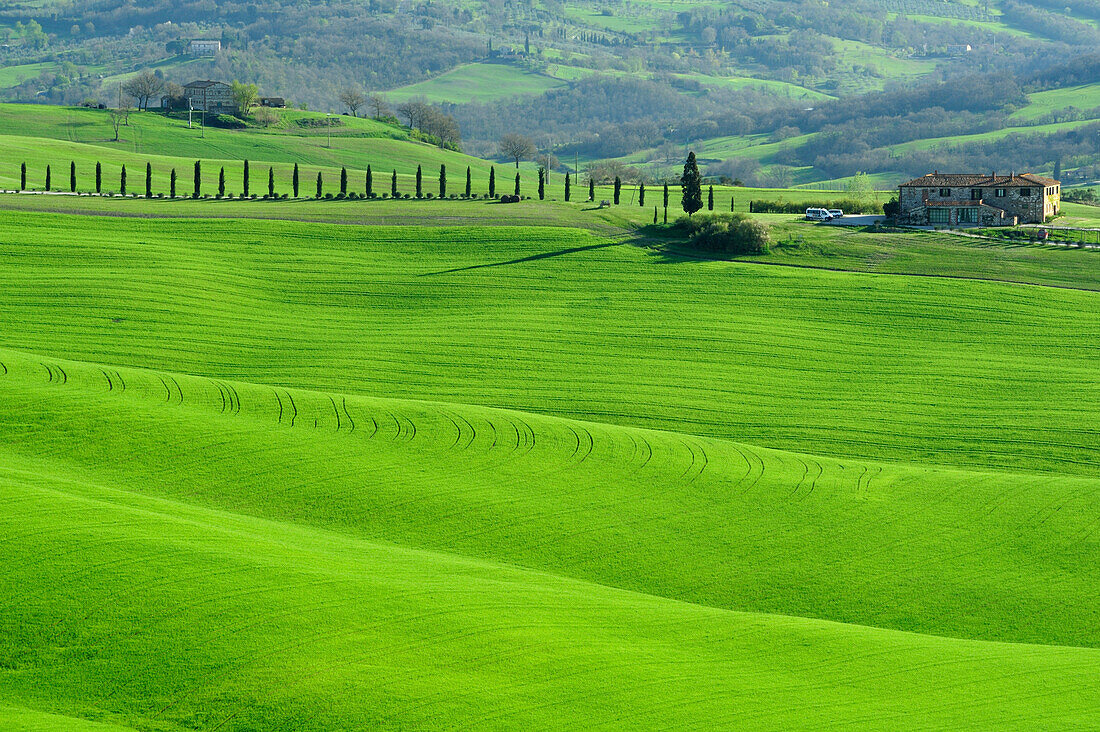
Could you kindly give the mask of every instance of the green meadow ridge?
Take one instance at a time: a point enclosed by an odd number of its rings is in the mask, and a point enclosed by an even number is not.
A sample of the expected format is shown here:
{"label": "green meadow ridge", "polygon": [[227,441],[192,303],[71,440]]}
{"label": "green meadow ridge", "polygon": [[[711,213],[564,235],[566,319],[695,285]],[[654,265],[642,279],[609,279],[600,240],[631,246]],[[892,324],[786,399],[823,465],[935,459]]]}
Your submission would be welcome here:
{"label": "green meadow ridge", "polygon": [[790,215],[762,214],[776,239],[772,254],[732,261],[698,260],[646,231],[651,211],[625,206],[599,210],[547,201],[218,202],[14,195],[0,198],[0,727],[95,730],[461,728],[991,729],[1089,728],[1100,708],[1100,563],[1100,398],[1096,251],[810,226]]}

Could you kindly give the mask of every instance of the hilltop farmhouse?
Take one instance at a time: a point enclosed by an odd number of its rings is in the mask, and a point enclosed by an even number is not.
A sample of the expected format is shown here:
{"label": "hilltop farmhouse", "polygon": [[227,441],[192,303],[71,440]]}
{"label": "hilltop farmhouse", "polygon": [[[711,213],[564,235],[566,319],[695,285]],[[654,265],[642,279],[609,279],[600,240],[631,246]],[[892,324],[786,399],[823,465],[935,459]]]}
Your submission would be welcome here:
{"label": "hilltop farmhouse", "polygon": [[995,174],[943,174],[934,172],[899,186],[897,222],[910,225],[982,226],[1009,226],[1028,223],[1043,223],[1048,217],[1058,214],[1060,206],[1060,183],[1056,180],[1031,174],[999,176]]}
{"label": "hilltop farmhouse", "polygon": [[221,50],[221,41],[209,39],[196,39],[190,41],[189,48],[190,55],[198,57],[212,57],[217,55]]}
{"label": "hilltop farmhouse", "polygon": [[225,83],[211,80],[197,80],[183,86],[184,91],[183,98],[191,100],[193,110],[219,113],[232,113],[236,108],[236,102],[233,96],[231,86]]}

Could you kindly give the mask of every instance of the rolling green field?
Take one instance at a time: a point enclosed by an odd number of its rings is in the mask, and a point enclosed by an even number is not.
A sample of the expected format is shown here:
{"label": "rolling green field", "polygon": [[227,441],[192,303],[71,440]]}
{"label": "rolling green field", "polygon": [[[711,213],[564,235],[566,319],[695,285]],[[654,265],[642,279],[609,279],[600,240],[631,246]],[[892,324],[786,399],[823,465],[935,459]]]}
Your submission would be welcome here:
{"label": "rolling green field", "polygon": [[433,103],[464,103],[474,101],[483,102],[506,99],[516,96],[535,95],[541,94],[551,89],[563,87],[565,83],[548,75],[525,70],[511,65],[500,63],[473,63],[459,66],[432,79],[386,92],[386,97],[395,103],[420,96]]}
{"label": "rolling green field", "polygon": [[[51,730],[616,729],[1090,729],[1100,714],[1100,340],[1100,251],[981,240],[938,232],[904,233],[812,225],[793,215],[759,215],[774,239],[770,254],[716,261],[686,249],[670,228],[649,225],[662,191],[649,187],[644,208],[626,187],[621,207],[562,202],[562,175],[552,177],[548,201],[232,201],[0,194],[0,716],[0,728]],[[263,194],[269,164],[286,192],[290,164],[303,155],[303,191],[311,196],[317,169],[334,192],[341,163],[358,191],[367,161],[382,192],[395,166],[408,193],[415,164],[425,164],[425,190],[434,192],[439,161],[460,193],[467,163],[481,194],[490,163],[363,129],[325,149],[292,128],[224,134],[222,159],[179,146],[166,122],[143,119],[161,154],[64,138],[55,124],[42,140],[4,133],[0,122],[0,187],[10,187],[26,157],[36,184],[49,161],[56,188],[67,188],[69,159],[84,176],[101,157],[109,181],[125,161],[132,192],[144,191],[144,163],[153,162],[157,191],[178,166],[181,193],[190,192],[192,155],[201,156],[208,193],[223,163],[238,193],[241,156],[252,159],[252,191]],[[716,209],[745,211],[753,198],[815,204],[836,192],[718,188]],[[1088,222],[1095,208],[1066,204],[1066,218]],[[497,164],[498,190],[510,192],[512,168]]]}

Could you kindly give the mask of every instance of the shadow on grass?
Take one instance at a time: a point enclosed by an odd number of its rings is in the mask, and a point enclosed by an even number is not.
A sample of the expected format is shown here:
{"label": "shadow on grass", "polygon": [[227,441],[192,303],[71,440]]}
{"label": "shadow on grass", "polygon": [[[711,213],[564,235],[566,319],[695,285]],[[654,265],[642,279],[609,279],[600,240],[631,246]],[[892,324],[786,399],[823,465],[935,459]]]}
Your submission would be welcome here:
{"label": "shadow on grass", "polygon": [[448,274],[472,270],[500,267],[558,257],[588,251],[624,245],[624,241],[609,241],[598,244],[568,248],[556,251],[537,254],[505,261],[472,265],[419,274],[420,277]]}

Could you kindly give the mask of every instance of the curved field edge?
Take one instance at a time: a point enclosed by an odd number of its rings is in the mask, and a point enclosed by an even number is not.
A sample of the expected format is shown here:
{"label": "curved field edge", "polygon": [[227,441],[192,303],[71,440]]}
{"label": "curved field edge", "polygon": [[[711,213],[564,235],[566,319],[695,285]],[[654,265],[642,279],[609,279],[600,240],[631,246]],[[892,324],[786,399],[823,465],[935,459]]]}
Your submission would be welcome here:
{"label": "curved field edge", "polygon": [[0,332],[5,346],[60,356],[324,390],[467,403],[729,438],[801,452],[1091,476],[1100,475],[1100,387],[1095,368],[1100,317],[1096,293],[971,281],[820,271],[729,262],[690,262],[573,229],[534,227],[358,227],[270,221],[157,221],[96,217],[74,232],[72,217],[5,213],[4,247],[0,253]]}
{"label": "curved field edge", "polygon": [[[469,406],[341,395],[71,362],[0,350],[0,453],[9,472],[81,484],[115,486],[142,495],[423,550],[448,552],[711,607],[810,617],[955,637],[1080,646],[1099,646],[1095,608],[1100,606],[1100,537],[1100,482],[1096,479],[970,471],[828,458],[770,450],[736,442]],[[4,563],[35,568],[16,553]]]}

